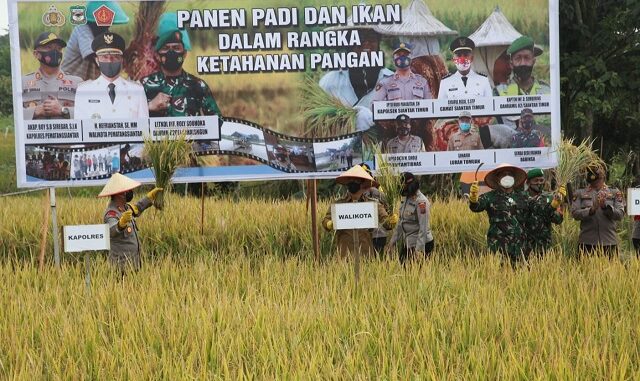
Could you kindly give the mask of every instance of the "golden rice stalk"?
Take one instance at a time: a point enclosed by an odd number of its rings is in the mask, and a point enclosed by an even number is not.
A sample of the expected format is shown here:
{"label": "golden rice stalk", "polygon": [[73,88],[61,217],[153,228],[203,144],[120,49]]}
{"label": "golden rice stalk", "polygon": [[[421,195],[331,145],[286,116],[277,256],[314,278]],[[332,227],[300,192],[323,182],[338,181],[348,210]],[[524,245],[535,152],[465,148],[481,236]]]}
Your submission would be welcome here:
{"label": "golden rice stalk", "polygon": [[390,210],[389,211],[390,214],[395,213],[399,208],[403,183],[401,174],[397,167],[393,166],[382,152],[379,146],[373,144],[369,146],[372,153],[373,152],[375,156],[376,180],[380,185],[380,189],[384,194]]}
{"label": "golden rice stalk", "polygon": [[[165,193],[171,189],[171,180],[177,168],[189,164],[192,153],[192,143],[186,139],[186,131],[183,131],[180,135],[173,137],[166,136],[158,140],[153,140],[150,136],[144,137],[144,154],[151,164],[153,174],[156,180],[156,187],[164,188]],[[156,198],[154,204],[157,209],[162,210],[164,206],[164,192],[160,192]]]}
{"label": "golden rice stalk", "polygon": [[564,138],[557,147],[558,161],[558,166],[555,172],[555,178],[558,185],[565,185],[576,180],[585,173],[588,167],[593,166],[600,166],[604,168],[605,164],[593,150],[593,140],[589,139],[585,139],[578,145],[574,145],[573,139]]}
{"label": "golden rice stalk", "polygon": [[327,93],[311,78],[306,78],[303,87],[303,114],[305,122],[305,136],[322,138],[345,135],[356,131],[356,118],[357,112],[354,108],[343,105],[341,101]]}

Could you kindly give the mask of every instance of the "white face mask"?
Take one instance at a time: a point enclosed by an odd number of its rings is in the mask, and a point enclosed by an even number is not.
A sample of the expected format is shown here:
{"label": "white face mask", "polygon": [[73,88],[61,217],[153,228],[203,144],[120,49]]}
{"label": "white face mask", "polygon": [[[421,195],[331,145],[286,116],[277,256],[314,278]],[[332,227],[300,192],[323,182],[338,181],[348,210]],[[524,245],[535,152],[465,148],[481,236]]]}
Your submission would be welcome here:
{"label": "white face mask", "polygon": [[510,176],[507,175],[507,176],[502,177],[500,181],[500,184],[503,188],[508,189],[514,186],[515,181],[514,177]]}

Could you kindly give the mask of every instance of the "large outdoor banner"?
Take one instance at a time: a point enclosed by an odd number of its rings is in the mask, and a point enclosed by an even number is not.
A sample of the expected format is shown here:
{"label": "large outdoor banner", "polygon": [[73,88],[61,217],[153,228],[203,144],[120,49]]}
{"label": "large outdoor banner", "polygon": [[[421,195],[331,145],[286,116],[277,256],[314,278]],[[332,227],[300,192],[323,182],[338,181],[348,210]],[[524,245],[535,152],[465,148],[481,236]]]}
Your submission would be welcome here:
{"label": "large outdoor banner", "polygon": [[524,167],[555,167],[554,145],[560,140],[558,35],[558,0],[463,0],[450,2],[432,0],[372,1],[301,0],[257,1],[49,1],[9,0],[18,183],[20,187],[98,185],[116,171],[145,182],[154,179],[143,149],[145,138],[162,139],[186,132],[194,151],[190,167],[177,171],[175,182],[316,178],[331,178],[360,161],[374,164],[378,152],[400,168],[420,175],[475,170],[481,162],[486,170],[505,162]]}

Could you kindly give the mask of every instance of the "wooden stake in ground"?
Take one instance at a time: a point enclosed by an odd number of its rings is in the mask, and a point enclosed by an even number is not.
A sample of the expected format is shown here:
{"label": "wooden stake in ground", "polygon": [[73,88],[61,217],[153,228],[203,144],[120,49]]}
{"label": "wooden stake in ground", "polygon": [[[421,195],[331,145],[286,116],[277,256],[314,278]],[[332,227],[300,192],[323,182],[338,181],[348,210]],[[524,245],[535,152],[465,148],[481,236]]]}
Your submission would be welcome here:
{"label": "wooden stake in ground", "polygon": [[317,217],[317,179],[313,179],[309,181],[309,185],[311,202],[312,234],[314,256],[317,261],[321,260],[320,259],[319,239]]}
{"label": "wooden stake in ground", "polygon": [[205,194],[205,190],[204,192],[205,187],[205,183],[203,181],[201,184],[201,235],[204,235],[204,212]]}
{"label": "wooden stake in ground", "polygon": [[47,234],[49,223],[50,208],[49,203],[49,190],[47,189],[44,194],[43,207],[43,220],[41,228],[40,255],[39,253],[39,270],[42,271],[44,270],[45,253],[47,245]]}

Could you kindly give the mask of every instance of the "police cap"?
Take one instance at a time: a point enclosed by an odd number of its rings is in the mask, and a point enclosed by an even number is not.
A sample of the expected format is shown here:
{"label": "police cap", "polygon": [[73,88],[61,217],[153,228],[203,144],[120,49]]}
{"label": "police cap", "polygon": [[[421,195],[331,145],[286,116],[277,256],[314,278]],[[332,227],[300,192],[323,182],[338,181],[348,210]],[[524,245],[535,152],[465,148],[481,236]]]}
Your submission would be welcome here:
{"label": "police cap", "polygon": [[115,33],[109,32],[105,32],[95,37],[91,45],[92,50],[96,53],[100,51],[111,52],[119,51],[123,53],[125,49],[125,42],[123,38],[119,35]]}
{"label": "police cap", "polygon": [[403,123],[408,123],[411,121],[410,117],[406,114],[399,114],[396,118],[396,122]]}
{"label": "police cap", "polygon": [[450,45],[450,50],[454,53],[458,51],[465,50],[467,50],[472,51],[475,47],[475,43],[470,38],[466,37],[457,37]]}
{"label": "police cap", "polygon": [[531,108],[524,108],[523,110],[522,108],[521,115],[519,116],[523,117],[527,115],[529,115],[533,116],[533,112]]}
{"label": "police cap", "polygon": [[39,34],[36,39],[34,43],[34,49],[40,47],[44,46],[50,43],[55,42],[59,43],[62,47],[66,47],[66,44],[64,40],[63,40],[54,33],[52,32],[44,32],[40,34]]}
{"label": "police cap", "polygon": [[399,42],[401,43],[394,45],[393,55],[394,53],[394,55],[399,52],[401,51],[405,51],[410,54],[413,48],[413,47],[411,44],[403,42]]}

